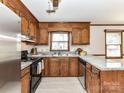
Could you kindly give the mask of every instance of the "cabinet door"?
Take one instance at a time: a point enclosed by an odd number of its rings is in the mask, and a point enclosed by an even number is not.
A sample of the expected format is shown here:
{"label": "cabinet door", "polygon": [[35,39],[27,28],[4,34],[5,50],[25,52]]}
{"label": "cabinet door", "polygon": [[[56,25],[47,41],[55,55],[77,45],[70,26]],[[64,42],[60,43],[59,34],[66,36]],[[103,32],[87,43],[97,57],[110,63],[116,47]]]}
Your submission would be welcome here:
{"label": "cabinet door", "polygon": [[92,67],[92,93],[100,93],[100,72],[96,69],[94,67],[94,71]]}
{"label": "cabinet door", "polygon": [[86,86],[88,93],[92,93],[92,74],[87,68],[86,70]]}
{"label": "cabinet door", "polygon": [[25,17],[22,17],[21,20],[21,33],[24,35],[28,35],[28,31],[27,33],[28,29],[28,22]]}
{"label": "cabinet door", "polygon": [[49,58],[49,76],[60,76],[60,63],[58,58]]}
{"label": "cabinet door", "polygon": [[40,28],[40,44],[43,45],[48,45],[48,33],[47,28]]}
{"label": "cabinet door", "polygon": [[119,84],[118,89],[118,93],[123,93],[124,91],[124,71],[119,71],[118,74],[118,78]]}
{"label": "cabinet door", "polygon": [[45,58],[43,59],[44,61],[44,74],[45,76],[49,76],[49,67],[50,69],[49,64],[49,60],[48,59],[50,58]]}
{"label": "cabinet door", "polygon": [[60,76],[69,76],[69,58],[60,58],[61,63],[60,68]]}
{"label": "cabinet door", "polygon": [[86,27],[82,29],[82,35],[81,38],[82,36],[81,41],[83,44],[89,44],[89,38],[90,40],[89,35],[89,27]]}
{"label": "cabinet door", "polygon": [[78,76],[78,58],[70,58],[69,69],[69,76],[76,76],[74,77]]}
{"label": "cabinet door", "polygon": [[34,22],[30,21],[29,26],[29,31],[31,32],[29,32],[31,37],[34,39],[35,29]]}
{"label": "cabinet door", "polygon": [[30,89],[30,73],[28,73],[23,77],[21,79],[21,93],[29,93]]}
{"label": "cabinet door", "polygon": [[79,61],[78,72],[78,76],[83,76],[83,66]]}
{"label": "cabinet door", "polygon": [[81,40],[81,28],[73,28],[72,35],[72,44],[75,45],[80,45],[82,43]]}

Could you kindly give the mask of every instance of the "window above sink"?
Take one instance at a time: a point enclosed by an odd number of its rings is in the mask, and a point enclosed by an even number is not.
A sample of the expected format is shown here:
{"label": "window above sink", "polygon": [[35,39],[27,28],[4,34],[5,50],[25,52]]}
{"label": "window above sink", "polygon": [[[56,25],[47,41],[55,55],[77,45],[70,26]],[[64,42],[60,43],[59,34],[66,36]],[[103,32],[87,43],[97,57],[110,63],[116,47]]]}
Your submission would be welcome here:
{"label": "window above sink", "polygon": [[69,43],[70,41],[69,32],[51,32],[50,35],[51,38],[50,43],[50,50],[52,51],[56,50],[54,51],[69,51]]}

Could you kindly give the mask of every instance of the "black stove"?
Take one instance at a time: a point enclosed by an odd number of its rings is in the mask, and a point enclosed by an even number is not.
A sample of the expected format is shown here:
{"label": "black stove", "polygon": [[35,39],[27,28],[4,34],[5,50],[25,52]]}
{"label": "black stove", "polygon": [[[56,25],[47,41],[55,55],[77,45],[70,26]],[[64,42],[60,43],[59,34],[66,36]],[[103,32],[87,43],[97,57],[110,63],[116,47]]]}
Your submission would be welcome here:
{"label": "black stove", "polygon": [[39,68],[40,70],[42,66],[41,67],[42,64],[41,63],[43,58],[36,58],[28,57],[28,51],[26,50],[22,51],[21,52],[21,62],[32,62],[31,66],[30,67],[30,74],[31,78],[30,83],[30,93],[35,93],[36,90],[41,81],[42,73],[43,72],[39,72]]}

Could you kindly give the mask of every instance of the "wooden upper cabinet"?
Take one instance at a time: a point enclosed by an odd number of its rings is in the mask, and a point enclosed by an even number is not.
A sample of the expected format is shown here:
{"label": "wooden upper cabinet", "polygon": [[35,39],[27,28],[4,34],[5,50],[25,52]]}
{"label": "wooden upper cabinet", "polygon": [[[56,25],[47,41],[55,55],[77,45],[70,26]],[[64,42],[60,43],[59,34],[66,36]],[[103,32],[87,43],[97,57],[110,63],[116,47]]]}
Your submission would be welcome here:
{"label": "wooden upper cabinet", "polygon": [[31,21],[29,23],[29,29],[30,33],[29,31],[31,37],[32,37],[33,40],[35,37],[35,23]]}
{"label": "wooden upper cabinet", "polygon": [[48,38],[49,33],[48,35],[48,29],[47,24],[43,23],[43,25],[41,22],[39,26],[40,33],[39,37],[40,35],[39,40],[39,44],[42,45],[48,45],[48,41],[49,37]]}
{"label": "wooden upper cabinet", "polygon": [[82,44],[81,37],[82,37],[82,33],[80,28],[73,28],[72,31],[72,44],[76,45],[80,44],[78,45]]}
{"label": "wooden upper cabinet", "polygon": [[85,44],[89,44],[90,42],[90,30],[89,26],[85,26],[82,30],[82,43]]}
{"label": "wooden upper cabinet", "polygon": [[84,45],[89,44],[90,40],[90,24],[88,23],[81,23],[83,24],[79,27],[73,27],[72,30],[72,45]]}
{"label": "wooden upper cabinet", "polygon": [[24,35],[28,35],[28,31],[27,33],[28,29],[28,20],[24,17],[22,17],[21,20],[21,33]]}
{"label": "wooden upper cabinet", "polygon": [[48,33],[47,28],[41,28],[40,31],[40,38],[39,42],[40,40],[39,44],[44,45],[48,45]]}

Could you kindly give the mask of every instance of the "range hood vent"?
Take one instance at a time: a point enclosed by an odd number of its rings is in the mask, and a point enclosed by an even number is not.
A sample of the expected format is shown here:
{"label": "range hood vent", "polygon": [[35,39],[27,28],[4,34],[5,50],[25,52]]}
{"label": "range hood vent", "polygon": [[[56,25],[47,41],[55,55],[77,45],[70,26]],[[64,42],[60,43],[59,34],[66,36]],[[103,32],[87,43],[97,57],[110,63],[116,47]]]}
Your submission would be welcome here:
{"label": "range hood vent", "polygon": [[32,40],[32,37],[24,35],[21,35],[21,41],[23,42],[27,42],[36,43],[34,42],[36,41]]}

